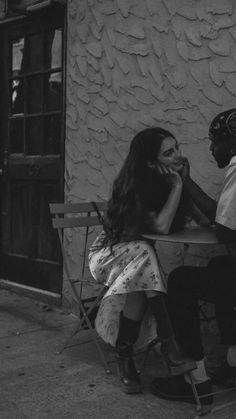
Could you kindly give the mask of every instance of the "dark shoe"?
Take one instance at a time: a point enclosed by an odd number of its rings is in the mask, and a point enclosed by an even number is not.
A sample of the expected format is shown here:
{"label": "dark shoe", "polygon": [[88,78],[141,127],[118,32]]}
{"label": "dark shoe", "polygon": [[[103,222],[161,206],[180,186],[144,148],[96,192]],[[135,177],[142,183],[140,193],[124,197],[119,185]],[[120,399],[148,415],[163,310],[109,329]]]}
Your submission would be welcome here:
{"label": "dark shoe", "polygon": [[165,359],[170,375],[174,376],[175,375],[180,375],[192,370],[196,368],[197,367],[196,362],[182,355],[179,348],[177,343],[174,337],[167,340],[164,340],[161,345],[161,352]]}
{"label": "dark shoe", "polygon": [[122,387],[125,393],[130,394],[136,394],[141,392],[141,385],[138,373],[137,372],[134,361],[132,357],[124,357],[117,355],[118,374],[121,382],[122,383]]}
{"label": "dark shoe", "polygon": [[[151,385],[151,392],[158,397],[163,399],[175,401],[179,401],[191,403],[196,403],[191,384],[188,384],[185,380],[183,375],[179,376],[167,378],[155,378]],[[212,386],[211,379],[206,381],[195,385],[198,394],[202,405],[208,405],[213,403]]]}
{"label": "dark shoe", "polygon": [[226,358],[223,363],[211,374],[211,377],[213,384],[226,387],[229,388],[236,386],[236,367],[232,367],[227,363]]}

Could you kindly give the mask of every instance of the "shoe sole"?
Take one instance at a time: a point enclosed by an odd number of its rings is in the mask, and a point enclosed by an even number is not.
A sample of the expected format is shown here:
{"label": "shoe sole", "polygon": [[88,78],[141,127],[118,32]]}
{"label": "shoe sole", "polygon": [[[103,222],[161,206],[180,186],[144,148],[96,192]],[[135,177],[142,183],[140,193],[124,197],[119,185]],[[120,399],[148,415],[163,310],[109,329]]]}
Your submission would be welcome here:
{"label": "shoe sole", "polygon": [[124,393],[132,395],[130,394],[138,394],[142,393],[142,391],[141,387],[136,386],[127,388],[127,385],[126,387],[123,383],[122,386],[122,388]]}
{"label": "shoe sole", "polygon": [[[196,401],[193,395],[186,396],[182,395],[177,396],[171,395],[164,393],[157,387],[151,386],[151,390],[154,395],[163,399],[172,401],[185,402],[192,404],[194,404],[197,402]],[[202,405],[211,405],[213,402],[213,396],[209,396],[203,397],[205,396],[199,396],[200,400]]]}

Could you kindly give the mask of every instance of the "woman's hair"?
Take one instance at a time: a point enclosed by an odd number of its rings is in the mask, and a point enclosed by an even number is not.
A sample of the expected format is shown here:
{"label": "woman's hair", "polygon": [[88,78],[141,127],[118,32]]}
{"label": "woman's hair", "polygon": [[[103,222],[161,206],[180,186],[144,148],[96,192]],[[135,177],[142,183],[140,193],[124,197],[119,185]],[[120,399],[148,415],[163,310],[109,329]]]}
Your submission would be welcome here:
{"label": "woman's hair", "polygon": [[105,241],[105,245],[109,243],[112,246],[120,241],[122,235],[129,229],[133,229],[133,234],[138,233],[143,220],[148,203],[145,198],[148,194],[152,194],[153,186],[155,181],[155,189],[158,194],[156,182],[158,176],[150,167],[150,163],[156,162],[163,140],[168,137],[175,138],[169,131],[156,127],[146,129],[138,133],[131,142],[129,152],[119,173],[113,184],[112,194],[108,204],[107,215],[104,228],[106,234]]}

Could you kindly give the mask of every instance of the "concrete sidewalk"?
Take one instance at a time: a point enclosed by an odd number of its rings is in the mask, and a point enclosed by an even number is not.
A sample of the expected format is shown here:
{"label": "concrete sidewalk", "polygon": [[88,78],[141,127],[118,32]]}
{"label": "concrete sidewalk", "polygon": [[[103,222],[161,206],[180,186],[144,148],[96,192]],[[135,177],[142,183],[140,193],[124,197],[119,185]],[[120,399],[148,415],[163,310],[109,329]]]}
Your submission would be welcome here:
{"label": "concrete sidewalk", "polygon": [[[106,374],[89,335],[89,331],[83,331],[73,338],[73,344],[60,355],[55,354],[74,326],[75,319],[70,315],[63,314],[60,310],[51,308],[28,298],[17,295],[4,290],[0,290],[0,357],[1,361],[0,372],[0,419],[64,419],[91,418],[154,419],[189,419],[196,416],[195,406],[185,403],[171,402],[159,399],[150,393],[149,386],[153,376],[158,375],[162,366],[160,359],[149,356],[146,366],[142,373],[143,395],[126,395],[121,391],[117,377],[113,354],[111,348],[104,345],[113,372],[110,376]],[[214,413],[207,417],[218,419],[236,419],[236,404]],[[216,396],[215,405],[236,399],[236,393],[231,392]]]}

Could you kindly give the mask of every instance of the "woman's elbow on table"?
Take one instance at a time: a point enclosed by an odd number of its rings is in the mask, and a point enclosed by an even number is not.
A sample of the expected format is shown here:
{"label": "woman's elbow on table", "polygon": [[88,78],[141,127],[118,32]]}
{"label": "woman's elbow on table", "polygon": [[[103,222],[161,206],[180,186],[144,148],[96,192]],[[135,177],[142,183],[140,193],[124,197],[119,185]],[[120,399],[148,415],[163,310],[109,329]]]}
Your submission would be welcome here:
{"label": "woman's elbow on table", "polygon": [[170,230],[170,226],[168,222],[168,224],[159,223],[157,221],[153,227],[153,233],[163,235],[168,235]]}
{"label": "woman's elbow on table", "polygon": [[171,221],[170,217],[163,216],[154,212],[150,212],[149,215],[147,226],[151,233],[153,234],[168,235],[170,230],[171,225]]}

